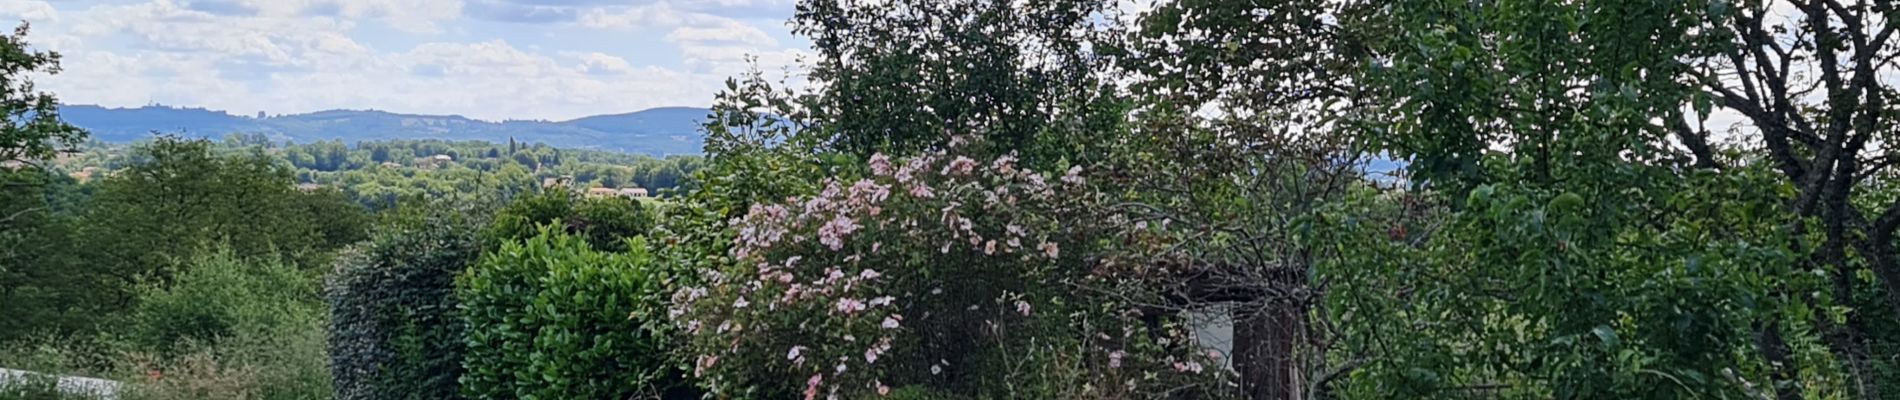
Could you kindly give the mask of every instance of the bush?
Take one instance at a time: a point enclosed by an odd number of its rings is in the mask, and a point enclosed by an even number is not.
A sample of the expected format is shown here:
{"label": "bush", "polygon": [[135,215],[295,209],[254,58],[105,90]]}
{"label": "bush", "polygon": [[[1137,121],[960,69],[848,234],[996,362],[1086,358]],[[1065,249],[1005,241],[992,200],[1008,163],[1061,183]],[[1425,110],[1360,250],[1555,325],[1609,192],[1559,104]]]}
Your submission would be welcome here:
{"label": "bush", "polygon": [[211,344],[240,334],[269,332],[281,327],[314,325],[318,320],[313,283],[293,267],[272,261],[252,263],[239,260],[228,250],[216,250],[196,256],[180,267],[170,285],[147,284],[137,296],[137,303],[130,316],[128,337],[138,350],[166,353],[173,344],[191,341]]}
{"label": "bush", "polygon": [[660,321],[653,310],[659,308],[661,280],[650,278],[653,261],[642,239],[628,241],[629,254],[595,252],[580,238],[544,227],[541,233],[521,243],[509,242],[457,279],[457,295],[462,304],[468,348],[462,382],[465,395],[472,398],[597,398],[627,398],[641,394],[656,395],[673,384],[677,371],[669,366],[662,341],[647,330],[647,324]]}
{"label": "bush", "polygon": [[[873,398],[910,385],[917,388],[896,392],[912,398],[1153,398],[1175,386],[1168,380],[1202,379],[1187,351],[1138,347],[1149,336],[1124,300],[1077,288],[1093,284],[1094,266],[1086,258],[1094,236],[1089,207],[1095,200],[1079,167],[1055,175],[1020,168],[1010,156],[980,162],[966,157],[933,153],[901,161],[874,154],[862,180],[826,178],[817,194],[751,206],[747,214],[730,220],[732,249],[702,257],[717,260],[729,254],[731,261],[706,269],[674,294],[676,322],[688,334],[695,373],[719,396],[737,398]],[[1143,374],[1176,366],[1174,373]]]}
{"label": "bush", "polygon": [[569,191],[555,190],[515,200],[496,214],[493,221],[483,229],[482,238],[484,249],[495,250],[503,243],[524,240],[537,234],[540,225],[552,224],[572,234],[583,236],[594,249],[605,251],[626,251],[623,238],[645,234],[652,226],[650,214],[638,201],[619,197],[599,198],[579,198]]}
{"label": "bush", "polygon": [[454,398],[457,394],[463,354],[461,322],[454,293],[455,274],[472,265],[481,251],[471,223],[451,213],[436,212],[410,220],[397,220],[373,239],[341,257],[325,286],[324,294],[332,323],[328,326],[331,369],[338,399]]}
{"label": "bush", "polygon": [[138,296],[139,302],[130,315],[125,342],[134,350],[123,359],[121,375],[153,377],[139,386],[153,398],[194,398],[325,399],[332,395],[323,347],[322,316],[312,282],[293,267],[272,261],[248,262],[237,259],[229,251],[219,250],[195,256],[182,265],[169,286],[148,285]]}

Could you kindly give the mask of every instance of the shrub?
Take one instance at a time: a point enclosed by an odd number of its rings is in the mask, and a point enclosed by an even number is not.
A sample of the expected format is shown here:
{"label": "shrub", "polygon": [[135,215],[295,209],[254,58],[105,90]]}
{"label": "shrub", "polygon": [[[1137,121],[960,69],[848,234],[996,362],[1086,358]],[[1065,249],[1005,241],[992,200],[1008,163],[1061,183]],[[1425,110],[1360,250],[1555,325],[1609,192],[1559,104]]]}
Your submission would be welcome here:
{"label": "shrub", "polygon": [[661,341],[645,325],[658,322],[661,280],[652,278],[650,268],[653,262],[642,239],[628,241],[629,254],[595,252],[582,238],[547,228],[524,242],[507,242],[457,279],[457,294],[463,309],[468,349],[462,379],[464,394],[472,398],[626,398],[642,394],[655,395],[668,388],[677,372],[668,363]]}
{"label": "shrub", "polygon": [[1162,386],[1143,372],[1167,370],[1166,365],[1199,371],[1193,362],[1137,347],[1146,336],[1124,303],[1080,288],[1092,279],[1092,266],[1083,257],[1093,245],[1090,207],[1094,200],[1078,167],[1052,175],[1019,168],[1009,156],[983,161],[939,153],[899,161],[875,154],[869,161],[870,177],[854,180],[825,179],[818,194],[752,206],[746,215],[732,220],[731,262],[709,270],[675,294],[677,322],[689,334],[695,371],[718,396],[759,398],[872,398],[912,384],[919,387],[899,394],[957,398],[1083,398],[1146,397],[1127,388],[1139,379]]}
{"label": "shrub", "polygon": [[190,341],[212,344],[224,339],[247,333],[269,332],[282,327],[314,325],[320,319],[314,297],[314,284],[295,268],[275,261],[249,262],[240,260],[228,250],[219,249],[196,255],[180,267],[169,285],[147,284],[137,296],[137,304],[130,315],[128,338],[137,350],[164,353],[169,351],[172,344]]}
{"label": "shrub", "polygon": [[145,398],[173,399],[198,398],[269,399],[297,400],[330,398],[331,389],[323,346],[321,306],[316,300],[314,283],[295,268],[275,261],[242,261],[223,249],[194,256],[177,271],[170,286],[149,285],[138,296],[140,301],[131,314],[126,340],[134,351],[124,355],[120,375],[148,377],[136,386]]}
{"label": "shrub", "polygon": [[363,243],[340,259],[326,283],[324,294],[332,321],[328,327],[331,370],[338,399],[456,398],[463,354],[462,327],[454,294],[455,275],[474,263],[480,251],[472,223],[451,212],[432,212],[410,219],[395,221],[369,242]]}
{"label": "shrub", "polygon": [[481,238],[486,250],[498,249],[502,243],[524,240],[537,234],[539,226],[549,224],[557,226],[569,233],[583,236],[594,249],[606,251],[626,251],[623,238],[645,234],[652,225],[650,214],[638,201],[619,197],[597,198],[578,198],[573,193],[562,190],[553,190],[517,199],[496,213],[493,221],[483,229]]}

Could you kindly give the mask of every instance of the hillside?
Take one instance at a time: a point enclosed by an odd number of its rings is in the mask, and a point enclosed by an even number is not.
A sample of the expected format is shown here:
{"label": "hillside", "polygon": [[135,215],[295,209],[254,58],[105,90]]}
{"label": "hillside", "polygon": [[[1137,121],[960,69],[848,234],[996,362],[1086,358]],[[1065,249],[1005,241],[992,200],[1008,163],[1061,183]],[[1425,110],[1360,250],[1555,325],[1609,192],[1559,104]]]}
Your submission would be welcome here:
{"label": "hillside", "polygon": [[149,137],[153,132],[215,138],[231,133],[262,133],[276,139],[305,143],[320,140],[340,139],[349,142],[368,140],[411,139],[475,140],[505,142],[511,138],[526,142],[538,142],[560,147],[592,149],[656,155],[697,154],[701,152],[702,139],[697,126],[709,111],[702,108],[676,107],[657,108],[629,113],[586,117],[562,122],[515,120],[496,122],[477,120],[459,116],[401,114],[372,110],[334,110],[256,118],[203,109],[150,106],[134,108],[111,108],[89,105],[67,105],[60,108],[63,118],[74,125],[90,130],[96,139],[112,142],[124,142]]}

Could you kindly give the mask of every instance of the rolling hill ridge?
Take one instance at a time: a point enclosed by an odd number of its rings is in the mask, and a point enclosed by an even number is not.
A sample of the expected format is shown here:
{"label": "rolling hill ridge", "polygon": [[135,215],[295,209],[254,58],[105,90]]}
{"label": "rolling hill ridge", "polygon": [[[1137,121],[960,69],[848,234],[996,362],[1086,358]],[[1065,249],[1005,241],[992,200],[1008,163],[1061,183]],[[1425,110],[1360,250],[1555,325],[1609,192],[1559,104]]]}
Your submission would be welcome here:
{"label": "rolling hill ridge", "polygon": [[561,147],[581,148],[656,155],[699,154],[704,143],[698,127],[710,111],[703,108],[679,107],[656,108],[629,113],[593,116],[558,122],[529,120],[485,121],[458,116],[403,114],[372,110],[331,110],[300,114],[255,117],[235,115],[215,110],[161,106],[148,106],[133,108],[112,108],[90,105],[63,105],[60,110],[63,120],[90,131],[95,139],[111,142],[128,142],[150,137],[155,133],[211,138],[219,138],[231,133],[262,133],[276,140],[287,140],[301,143],[326,140],[342,140],[349,143],[367,140],[408,139],[479,140],[503,143],[511,138],[525,142],[539,142]]}

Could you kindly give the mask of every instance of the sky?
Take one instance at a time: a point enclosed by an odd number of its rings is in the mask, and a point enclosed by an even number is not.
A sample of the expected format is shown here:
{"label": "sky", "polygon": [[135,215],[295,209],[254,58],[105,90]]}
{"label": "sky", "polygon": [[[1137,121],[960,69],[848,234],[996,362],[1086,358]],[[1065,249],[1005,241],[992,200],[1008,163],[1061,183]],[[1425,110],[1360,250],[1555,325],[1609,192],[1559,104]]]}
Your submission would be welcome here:
{"label": "sky", "polygon": [[563,120],[592,115],[622,113],[660,106],[708,106],[727,78],[755,67],[775,77],[794,70],[809,54],[808,41],[791,36],[786,20],[793,14],[794,0],[0,0],[0,25],[32,24],[28,39],[35,48],[62,53],[62,73],[35,78],[40,89],[56,93],[63,103],[131,107],[153,104],[207,108],[242,115],[299,113],[332,109],[373,109],[404,113],[457,115],[488,120],[519,119]]}

